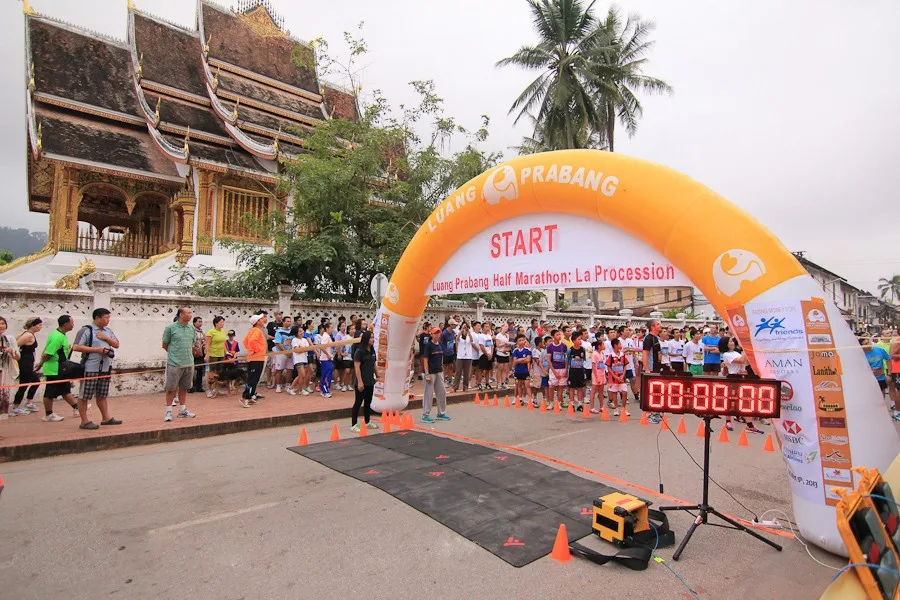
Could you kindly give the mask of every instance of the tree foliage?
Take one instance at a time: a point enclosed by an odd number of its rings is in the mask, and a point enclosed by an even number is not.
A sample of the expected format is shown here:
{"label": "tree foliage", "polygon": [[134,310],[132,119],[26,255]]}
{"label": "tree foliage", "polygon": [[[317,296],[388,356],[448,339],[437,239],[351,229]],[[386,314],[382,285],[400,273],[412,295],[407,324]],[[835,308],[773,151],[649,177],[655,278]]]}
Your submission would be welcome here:
{"label": "tree foliage", "polygon": [[643,109],[637,93],[671,93],[671,88],[663,81],[643,74],[647,53],[654,45],[648,38],[655,25],[632,14],[623,21],[618,8],[611,7],[603,20],[593,14],[594,3],[586,4],[581,0],[528,0],[538,43],[523,46],[511,56],[497,62],[498,66],[515,66],[540,73],[513,102],[509,113],[517,113],[516,121],[527,116],[534,123],[534,135],[524,139],[519,151],[525,153],[559,149],[594,148],[613,150],[616,122],[621,122],[629,136],[635,133]]}
{"label": "tree foliage", "polygon": [[890,278],[879,278],[878,288],[882,299],[895,303],[900,299],[900,275],[895,274]]}

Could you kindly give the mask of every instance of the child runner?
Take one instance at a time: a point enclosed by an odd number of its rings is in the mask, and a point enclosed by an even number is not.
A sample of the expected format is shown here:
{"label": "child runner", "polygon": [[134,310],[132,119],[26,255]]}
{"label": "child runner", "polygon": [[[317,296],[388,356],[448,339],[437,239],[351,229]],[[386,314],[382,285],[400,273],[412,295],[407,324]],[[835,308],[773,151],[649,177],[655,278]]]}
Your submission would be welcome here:
{"label": "child runner", "polygon": [[589,331],[585,330],[582,333],[582,343],[585,349],[586,353],[584,368],[585,374],[586,390],[584,394],[588,404],[591,404],[590,400],[591,396],[592,386],[593,356],[592,335]]}
{"label": "child runner", "polygon": [[[516,397],[524,402],[529,395],[528,383],[529,375],[529,369],[532,359],[533,353],[527,346],[527,337],[523,334],[516,335],[516,347],[512,352],[512,358],[514,374],[516,385],[515,391]],[[530,399],[533,400],[533,395]]]}
{"label": "child runner", "polygon": [[567,354],[568,376],[568,383],[570,400],[575,404],[575,408],[579,411],[583,410],[584,388],[586,384],[586,380],[584,367],[587,355],[586,349],[582,341],[581,333],[580,331],[572,336],[573,347],[569,349]]}
{"label": "child runner", "polygon": [[671,369],[669,337],[669,330],[665,328],[662,328],[659,333],[660,349],[660,361],[664,369]]}
{"label": "child runner", "polygon": [[[727,340],[727,348],[726,352],[722,353],[722,359],[723,367],[727,375],[740,375],[744,369],[748,359],[737,348],[734,337]],[[751,433],[764,433],[762,430],[756,427],[751,419],[747,423],[746,430]],[[733,431],[732,417],[728,416],[726,419],[726,430]]]}
{"label": "child runner", "polygon": [[[606,365],[605,358],[604,343],[602,339],[598,338],[594,343],[594,349],[592,355],[593,364],[592,375],[592,385],[590,397],[591,413],[597,414],[601,411],[594,406],[602,407],[604,396],[604,389],[607,380],[606,373]],[[597,399],[597,405],[593,404],[595,396]]]}
{"label": "child runner", "polygon": [[564,389],[567,383],[566,361],[567,351],[567,347],[562,341],[562,332],[558,330],[552,330],[551,335],[553,343],[547,345],[547,353],[550,361],[549,378],[549,385],[550,391],[548,401],[548,408],[554,406],[554,395],[559,403],[562,406]]}
{"label": "child runner", "polygon": [[532,353],[531,368],[531,391],[532,403],[536,409],[539,407],[538,395],[542,393],[542,401],[547,402],[547,394],[549,367],[549,362],[545,348],[545,339],[539,336],[534,338],[534,349]]}
{"label": "child runner", "polygon": [[677,373],[684,372],[684,341],[682,338],[682,331],[679,329],[674,329],[674,339],[668,340],[668,356],[672,370]]}
{"label": "child runner", "polygon": [[311,376],[311,371],[309,363],[309,352],[305,349],[310,346],[309,339],[303,335],[302,328],[294,327],[296,331],[291,342],[293,353],[293,362],[297,370],[297,375],[294,380],[287,388],[288,393],[292,395],[296,395],[293,388],[299,389],[300,393],[305,396],[311,394],[307,388],[310,382]]}
{"label": "child runner", "polygon": [[506,388],[509,374],[510,362],[510,349],[511,345],[507,333],[507,325],[503,324],[495,338],[496,346],[497,368],[497,380],[498,388]]}
{"label": "child runner", "polygon": [[[608,376],[608,392],[615,409],[614,416],[619,416],[619,399],[621,395],[621,401],[622,409],[626,408],[628,387],[625,381],[625,375],[628,364],[628,358],[622,351],[622,341],[618,338],[611,341],[612,351],[606,360]],[[630,415],[626,409],[626,416]]]}
{"label": "child runner", "polygon": [[697,330],[692,328],[690,331],[691,336],[691,340],[684,345],[683,355],[687,363],[689,372],[694,375],[703,375],[703,366],[704,362],[703,355],[703,347],[700,343],[701,339],[701,333]]}

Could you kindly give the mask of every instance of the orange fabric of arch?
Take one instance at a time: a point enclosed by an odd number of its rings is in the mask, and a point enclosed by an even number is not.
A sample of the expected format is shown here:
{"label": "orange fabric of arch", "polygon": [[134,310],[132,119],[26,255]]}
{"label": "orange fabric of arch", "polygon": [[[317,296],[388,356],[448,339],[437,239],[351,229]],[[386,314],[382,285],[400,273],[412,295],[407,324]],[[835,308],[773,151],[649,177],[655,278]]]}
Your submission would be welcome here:
{"label": "orange fabric of arch", "polygon": [[627,156],[595,150],[567,150],[519,157],[500,165],[469,181],[437,207],[407,247],[394,273],[384,301],[386,308],[399,315],[417,319],[429,299],[424,292],[443,264],[473,235],[499,222],[522,215],[551,212],[565,213],[602,221],[624,231],[658,251],[684,273],[703,292],[721,315],[727,305],[745,302],[780,283],[806,273],[800,264],[775,236],[752,217],[695,180],[663,166]]}

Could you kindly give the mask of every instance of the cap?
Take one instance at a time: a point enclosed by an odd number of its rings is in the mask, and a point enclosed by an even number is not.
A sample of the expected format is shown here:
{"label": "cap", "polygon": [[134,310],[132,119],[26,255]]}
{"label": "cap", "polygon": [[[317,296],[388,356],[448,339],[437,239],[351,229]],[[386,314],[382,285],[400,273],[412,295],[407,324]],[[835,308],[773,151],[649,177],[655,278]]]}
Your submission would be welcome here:
{"label": "cap", "polygon": [[235,330],[232,329],[227,332],[227,335],[231,335],[232,336],[236,335],[236,334]]}
{"label": "cap", "polygon": [[442,332],[440,328],[435,327],[430,330],[430,334],[439,334]]}
{"label": "cap", "polygon": [[455,326],[459,324],[457,322],[456,320],[451,318],[447,323],[447,324],[451,326]]}
{"label": "cap", "polygon": [[703,329],[703,333],[710,333],[710,331],[711,331],[709,327],[707,327]]}
{"label": "cap", "polygon": [[262,318],[262,314],[258,314],[251,316],[249,320],[251,325],[255,326],[258,321]]}

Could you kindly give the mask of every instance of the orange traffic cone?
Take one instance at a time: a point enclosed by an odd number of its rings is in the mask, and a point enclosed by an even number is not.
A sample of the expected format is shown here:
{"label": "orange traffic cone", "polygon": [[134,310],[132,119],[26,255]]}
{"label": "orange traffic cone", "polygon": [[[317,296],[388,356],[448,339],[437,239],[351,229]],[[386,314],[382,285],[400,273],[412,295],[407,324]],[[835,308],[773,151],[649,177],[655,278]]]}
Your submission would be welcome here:
{"label": "orange traffic cone", "polygon": [[542,400],[539,407],[539,412],[547,412],[546,401],[544,400]]}
{"label": "orange traffic cone", "polygon": [[509,395],[506,395],[504,401],[504,408],[511,408],[511,404],[509,399]]}
{"label": "orange traffic cone", "polygon": [[561,413],[561,404],[558,400],[554,405],[554,407],[553,411],[556,415]]}
{"label": "orange traffic cone", "polygon": [[499,407],[500,405],[498,397],[498,396],[495,392],[493,399],[493,406],[495,407]]}
{"label": "orange traffic cone", "polygon": [[590,411],[592,407],[591,403],[585,403],[582,408],[582,418],[585,419],[589,419],[591,414]]}
{"label": "orange traffic cone", "polygon": [[360,422],[360,428],[359,435],[360,437],[367,436],[368,434],[368,428],[366,423],[364,420]]}
{"label": "orange traffic cone", "polygon": [[567,413],[565,413],[569,416],[574,416],[575,414],[574,402],[570,402],[567,409]]}
{"label": "orange traffic cone", "polygon": [[772,434],[770,432],[767,436],[765,443],[763,447],[763,451],[768,452],[776,452],[774,447]]}
{"label": "orange traffic cone", "polygon": [[388,433],[392,433],[392,427],[391,422],[385,422],[383,428],[383,433],[388,434]]}
{"label": "orange traffic cone", "polygon": [[529,411],[533,411],[534,409],[533,402],[528,400],[529,399],[525,399],[524,401],[527,406],[527,410]]}
{"label": "orange traffic cone", "polygon": [[659,429],[661,430],[665,430],[669,429],[668,419],[667,421],[666,415],[663,415],[663,417],[660,422]]}
{"label": "orange traffic cone", "polygon": [[608,411],[606,405],[604,404],[601,409],[601,420],[605,421],[609,421],[610,419]]}
{"label": "orange traffic cone", "polygon": [[729,443],[730,441],[727,428],[724,426],[720,429],[720,434],[718,438],[718,441],[724,443]]}
{"label": "orange traffic cone", "polygon": [[340,436],[338,426],[336,423],[333,426],[330,438],[330,441],[336,441],[340,440]]}
{"label": "orange traffic cone", "polygon": [[619,422],[623,422],[624,423],[628,422],[628,417],[626,409],[623,407],[620,413]]}
{"label": "orange traffic cone", "polygon": [[413,429],[415,426],[414,419],[412,415],[413,414],[407,414],[406,417],[406,429],[409,430]]}
{"label": "orange traffic cone", "polygon": [[698,427],[698,429],[696,433],[696,437],[703,438],[705,437],[705,422],[701,421]]}
{"label": "orange traffic cone", "polygon": [[687,433],[686,422],[684,416],[682,416],[679,422],[678,428],[677,429],[677,433],[680,434],[685,434]]}
{"label": "orange traffic cone", "polygon": [[570,551],[565,524],[561,524],[559,528],[553,548],[550,556],[555,560],[562,563],[565,563],[573,559]]}
{"label": "orange traffic cone", "polygon": [[305,427],[301,427],[301,431],[298,438],[297,446],[304,446],[308,445],[308,441],[307,434]]}
{"label": "orange traffic cone", "polygon": [[481,404],[481,400],[479,395],[477,391],[475,394],[474,403],[475,405],[479,405]]}
{"label": "orange traffic cone", "polygon": [[746,432],[746,429],[743,429],[740,436],[739,437],[738,446],[742,446],[749,447],[749,443]]}
{"label": "orange traffic cone", "polygon": [[639,424],[642,426],[648,426],[650,425],[647,414],[646,412],[642,412],[642,416]]}

